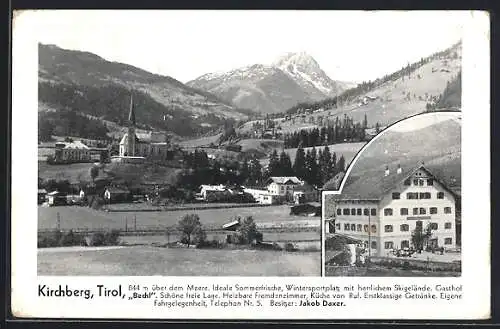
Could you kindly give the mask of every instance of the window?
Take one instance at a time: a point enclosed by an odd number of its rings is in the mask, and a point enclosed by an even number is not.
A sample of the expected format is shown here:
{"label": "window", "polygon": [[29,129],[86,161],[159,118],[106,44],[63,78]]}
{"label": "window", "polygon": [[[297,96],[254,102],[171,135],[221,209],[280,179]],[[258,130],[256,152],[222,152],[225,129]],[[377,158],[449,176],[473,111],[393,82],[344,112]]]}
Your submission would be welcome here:
{"label": "window", "polygon": [[406,186],[410,186],[411,184],[411,180],[410,179],[406,179],[404,182],[405,187]]}
{"label": "window", "polygon": [[369,209],[368,208],[364,208],[363,210],[363,214],[366,216],[370,215],[369,214]]}
{"label": "window", "polygon": [[348,223],[345,223],[344,226],[344,231],[349,231],[350,227]]}
{"label": "window", "polygon": [[408,192],[407,195],[407,199],[417,199],[418,197],[418,193]]}
{"label": "window", "polygon": [[396,199],[400,199],[400,193],[398,192],[393,192],[392,194],[392,198],[393,200]]}
{"label": "window", "polygon": [[341,215],[342,213],[342,209],[341,208],[337,208],[337,215]]}
{"label": "window", "polygon": [[393,249],[393,243],[392,241],[388,241],[384,243],[384,248],[387,249]]}
{"label": "window", "polygon": [[393,209],[391,208],[385,208],[384,211],[384,216],[392,216],[393,214]]}
{"label": "window", "polygon": [[425,215],[426,213],[426,208],[420,208],[419,211],[420,216],[421,215]]}
{"label": "window", "polygon": [[409,225],[407,224],[404,224],[400,225],[400,230],[401,232],[405,232],[409,231]]}
{"label": "window", "polygon": [[356,209],[355,208],[351,208],[351,215],[356,215]]}
{"label": "window", "polygon": [[351,224],[351,231],[354,231],[355,233],[356,229],[356,224]]}
{"label": "window", "polygon": [[409,248],[409,241],[407,240],[402,240],[401,243],[401,247],[402,249],[407,248]]}
{"label": "window", "polygon": [[376,241],[372,241],[371,244],[371,249],[376,249],[377,248],[377,244]]}
{"label": "window", "polygon": [[419,179],[419,186],[424,186],[424,180],[423,179]]}
{"label": "window", "polygon": [[384,227],[384,231],[387,232],[393,232],[393,226],[391,225],[385,225]]}
{"label": "window", "polygon": [[371,208],[370,214],[372,215],[370,216],[376,216],[377,213],[376,208]]}
{"label": "window", "polygon": [[413,185],[418,186],[419,182],[418,184],[419,180],[418,179],[414,179],[413,181]]}
{"label": "window", "polygon": [[446,245],[451,245],[452,243],[452,238],[445,238],[444,243]]}
{"label": "window", "polygon": [[445,207],[444,209],[444,213],[447,214],[451,214],[452,212],[451,207]]}
{"label": "window", "polygon": [[446,222],[445,225],[445,227],[443,228],[447,229],[451,229],[452,227],[452,223],[450,222]]}
{"label": "window", "polygon": [[363,215],[362,214],[362,210],[363,209],[359,208],[358,207],[356,215],[357,214],[359,216]]}
{"label": "window", "polygon": [[364,225],[363,228],[364,232],[368,232],[368,225]]}
{"label": "window", "polygon": [[420,199],[430,199],[431,197],[430,193],[428,192],[422,192],[424,193],[420,193],[419,196]]}
{"label": "window", "polygon": [[336,230],[339,230],[340,232],[341,227],[340,223],[336,223],[335,226]]}
{"label": "window", "polygon": [[440,199],[444,199],[444,192],[438,192],[437,194],[437,198]]}
{"label": "window", "polygon": [[400,211],[400,215],[408,215],[408,208],[401,208]]}
{"label": "window", "polygon": [[376,230],[376,225],[372,225],[371,228],[372,233],[376,233],[377,229]]}
{"label": "window", "polygon": [[433,186],[433,181],[435,181],[431,178],[427,180],[427,185],[429,186]]}
{"label": "window", "polygon": [[362,224],[357,224],[357,231],[360,232],[362,231]]}
{"label": "window", "polygon": [[350,210],[348,208],[344,208],[343,211],[343,215],[350,215]]}
{"label": "window", "polygon": [[437,214],[437,208],[435,207],[430,207],[430,214]]}
{"label": "window", "polygon": [[438,228],[438,223],[430,223],[430,226],[431,230],[437,230]]}
{"label": "window", "polygon": [[418,215],[418,208],[413,208],[413,215]]}

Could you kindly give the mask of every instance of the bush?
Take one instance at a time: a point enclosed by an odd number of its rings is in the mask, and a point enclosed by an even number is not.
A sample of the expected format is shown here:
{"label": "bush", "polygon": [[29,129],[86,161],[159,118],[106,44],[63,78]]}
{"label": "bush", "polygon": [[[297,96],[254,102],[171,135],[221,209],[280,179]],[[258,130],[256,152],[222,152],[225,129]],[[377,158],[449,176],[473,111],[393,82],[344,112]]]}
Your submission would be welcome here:
{"label": "bush", "polygon": [[292,244],[294,243],[286,243],[284,250],[290,252],[297,251],[297,247],[296,249],[294,245]]}
{"label": "bush", "polygon": [[78,246],[83,244],[83,237],[80,235],[76,234],[71,230],[67,233],[62,235],[59,241],[59,245],[62,246]]}
{"label": "bush", "polygon": [[113,230],[109,232],[96,232],[91,234],[87,239],[87,244],[90,246],[105,246],[118,245],[119,243],[119,238],[120,234],[118,230]]}

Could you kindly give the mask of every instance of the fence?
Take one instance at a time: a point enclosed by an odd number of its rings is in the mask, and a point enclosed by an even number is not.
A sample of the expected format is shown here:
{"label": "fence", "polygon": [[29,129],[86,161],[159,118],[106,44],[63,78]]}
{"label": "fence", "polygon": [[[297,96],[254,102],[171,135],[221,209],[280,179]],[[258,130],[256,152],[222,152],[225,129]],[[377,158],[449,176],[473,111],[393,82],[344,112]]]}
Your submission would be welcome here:
{"label": "fence", "polygon": [[415,269],[427,271],[442,271],[461,272],[461,262],[444,262],[427,260],[411,259],[406,258],[404,259],[388,257],[370,257],[370,263],[386,267],[388,266],[392,267],[396,267],[404,269]]}

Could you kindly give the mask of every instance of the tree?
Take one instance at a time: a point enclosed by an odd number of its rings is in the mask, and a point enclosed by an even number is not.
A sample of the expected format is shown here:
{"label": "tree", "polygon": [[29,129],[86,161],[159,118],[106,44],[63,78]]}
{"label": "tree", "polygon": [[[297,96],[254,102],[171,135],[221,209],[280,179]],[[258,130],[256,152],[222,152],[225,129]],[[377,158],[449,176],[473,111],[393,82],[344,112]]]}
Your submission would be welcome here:
{"label": "tree", "polygon": [[254,242],[258,243],[262,242],[263,237],[262,233],[258,231],[256,225],[252,216],[247,216],[242,220],[238,216],[239,223],[240,221],[240,226],[237,231],[239,234],[240,244],[250,244]]}
{"label": "tree", "polygon": [[289,176],[293,174],[292,163],[291,165],[291,160],[288,154],[283,150],[280,154],[278,176]]}
{"label": "tree", "polygon": [[368,125],[367,116],[365,112],[363,123],[362,126],[365,130],[366,129]]}
{"label": "tree", "polygon": [[345,160],[343,155],[342,154],[337,163],[336,168],[337,173],[341,172],[345,172],[346,168],[345,167]]}
{"label": "tree", "polygon": [[257,185],[262,179],[262,168],[260,163],[258,159],[256,158],[255,158],[251,160],[249,174],[249,180],[250,184],[252,184]]}
{"label": "tree", "polygon": [[380,126],[378,122],[377,122],[375,126],[376,133],[377,135],[380,131]]}
{"label": "tree", "polygon": [[309,152],[309,149],[306,155],[306,160],[307,176],[305,179],[309,184],[316,185],[318,184],[317,180],[318,176],[318,166],[316,156],[316,149],[313,147]]}
{"label": "tree", "polygon": [[96,166],[92,166],[90,169],[90,176],[93,182],[94,182],[97,177],[99,173],[99,168]]}
{"label": "tree", "polygon": [[411,238],[412,244],[416,250],[420,252],[424,249],[424,245],[425,245],[432,235],[431,225],[427,225],[427,226],[424,232],[423,227],[422,225],[417,225],[415,229],[412,233]]}
{"label": "tree", "polygon": [[306,160],[304,149],[300,145],[298,149],[297,149],[295,158],[293,166],[293,170],[296,176],[301,179],[305,179],[307,175]]}
{"label": "tree", "polygon": [[242,164],[240,170],[240,181],[244,183],[248,181],[250,177],[250,169],[247,158],[245,159]]}
{"label": "tree", "polygon": [[270,158],[268,168],[268,175],[270,176],[274,176],[278,174],[280,170],[279,167],[279,160],[277,152],[275,148],[270,156]]}
{"label": "tree", "polygon": [[178,229],[182,234],[181,241],[185,243],[189,246],[191,244],[193,236],[195,241],[197,237],[203,234],[203,229],[200,220],[199,216],[196,214],[186,214],[178,223]]}
{"label": "tree", "polygon": [[320,184],[323,185],[331,178],[333,177],[332,172],[333,174],[332,165],[332,160],[329,148],[330,147],[326,146],[319,159]]}

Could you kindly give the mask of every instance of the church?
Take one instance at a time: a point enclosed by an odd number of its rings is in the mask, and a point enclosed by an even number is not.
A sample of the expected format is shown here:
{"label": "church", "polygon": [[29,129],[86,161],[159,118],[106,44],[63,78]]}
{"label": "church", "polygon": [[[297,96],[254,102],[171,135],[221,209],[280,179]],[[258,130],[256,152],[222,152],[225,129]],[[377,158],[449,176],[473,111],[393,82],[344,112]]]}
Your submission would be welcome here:
{"label": "church", "polygon": [[167,160],[171,155],[171,149],[170,144],[167,140],[166,134],[162,132],[153,132],[142,134],[136,133],[136,118],[133,103],[133,96],[131,96],[127,131],[122,138],[119,144],[119,156],[112,157],[112,162],[143,163],[146,159],[157,160]]}

